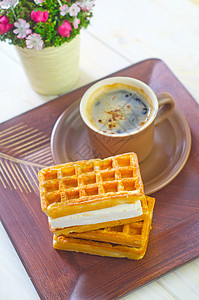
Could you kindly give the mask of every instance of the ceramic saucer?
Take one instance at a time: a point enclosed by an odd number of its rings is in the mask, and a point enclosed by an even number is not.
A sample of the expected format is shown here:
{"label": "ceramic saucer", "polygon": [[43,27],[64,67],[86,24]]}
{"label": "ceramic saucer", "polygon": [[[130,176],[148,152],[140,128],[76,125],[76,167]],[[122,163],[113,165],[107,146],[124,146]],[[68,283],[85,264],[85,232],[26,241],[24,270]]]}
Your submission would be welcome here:
{"label": "ceramic saucer", "polygon": [[[179,173],[181,171],[187,160],[190,152],[191,144],[191,136],[189,127],[183,115],[176,107],[169,117],[155,128],[154,146],[151,153],[140,165],[141,172],[144,185],[145,193],[149,195],[154,192],[159,190],[172,181]],[[51,151],[55,164],[60,164],[70,161],[74,161],[99,157],[98,153],[94,153],[90,145],[86,127],[81,119],[79,111],[79,100],[78,100],[65,110],[56,122],[51,135]]]}

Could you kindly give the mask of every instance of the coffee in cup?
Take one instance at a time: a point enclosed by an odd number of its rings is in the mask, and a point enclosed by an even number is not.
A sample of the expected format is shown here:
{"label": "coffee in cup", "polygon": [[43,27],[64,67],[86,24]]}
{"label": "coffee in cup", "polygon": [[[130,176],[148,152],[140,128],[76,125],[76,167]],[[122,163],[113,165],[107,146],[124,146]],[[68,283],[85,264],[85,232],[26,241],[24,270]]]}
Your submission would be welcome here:
{"label": "coffee in cup", "polygon": [[112,134],[117,134],[130,133],[140,128],[149,120],[151,112],[151,106],[152,104],[149,98],[144,92],[144,91],[123,83],[116,83],[114,84],[105,85],[96,90],[88,100],[86,110],[87,117],[89,121],[96,129],[105,133]]}
{"label": "coffee in cup", "polygon": [[87,90],[83,96],[80,103],[80,114],[88,130],[91,145],[95,153],[99,153],[102,158],[118,154],[129,152],[135,152],[138,156],[139,162],[143,161],[150,153],[153,147],[154,141],[154,128],[169,116],[173,109],[175,104],[171,95],[167,93],[162,93],[157,96],[149,86],[143,82],[133,78],[127,77],[110,77],[96,83]]}

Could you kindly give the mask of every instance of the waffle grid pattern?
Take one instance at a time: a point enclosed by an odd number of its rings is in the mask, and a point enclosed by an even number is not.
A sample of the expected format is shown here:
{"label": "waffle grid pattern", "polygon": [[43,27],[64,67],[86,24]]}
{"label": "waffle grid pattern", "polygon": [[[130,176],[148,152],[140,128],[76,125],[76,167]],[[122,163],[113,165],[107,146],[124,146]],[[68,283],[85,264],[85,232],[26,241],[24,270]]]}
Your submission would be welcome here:
{"label": "waffle grid pattern", "polygon": [[130,154],[120,155],[102,160],[96,159],[97,160],[81,161],[52,167],[41,170],[39,175],[40,185],[40,190],[42,191],[43,199],[46,203],[46,207],[55,202],[63,202],[72,201],[78,203],[79,199],[83,197],[85,199],[89,197],[93,198],[98,195],[109,195],[109,193],[113,193],[118,194],[127,192],[143,194],[143,190],[136,155],[132,153]]}
{"label": "waffle grid pattern", "polygon": [[93,231],[80,233],[72,233],[67,236],[70,237],[80,238],[84,239],[89,240],[94,240],[106,242],[117,243],[120,241],[120,244],[131,246],[140,247],[142,246],[145,240],[146,233],[145,232],[145,226],[144,222],[146,222],[146,219],[145,221],[141,221],[129,224],[121,225],[113,227],[110,227]]}

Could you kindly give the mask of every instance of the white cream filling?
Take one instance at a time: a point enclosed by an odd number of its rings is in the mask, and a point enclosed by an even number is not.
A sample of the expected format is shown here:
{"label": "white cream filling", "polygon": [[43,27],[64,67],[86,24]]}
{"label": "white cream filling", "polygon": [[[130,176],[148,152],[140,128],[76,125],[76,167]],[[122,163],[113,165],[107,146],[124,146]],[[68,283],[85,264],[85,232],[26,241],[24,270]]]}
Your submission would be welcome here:
{"label": "white cream filling", "polygon": [[130,204],[123,204],[117,205],[113,207],[106,208],[93,211],[84,212],[57,218],[53,218],[49,217],[48,219],[52,229],[59,229],[72,226],[77,226],[107,222],[112,221],[126,219],[136,217],[142,215],[142,208],[140,200],[138,200],[134,202],[136,203]]}

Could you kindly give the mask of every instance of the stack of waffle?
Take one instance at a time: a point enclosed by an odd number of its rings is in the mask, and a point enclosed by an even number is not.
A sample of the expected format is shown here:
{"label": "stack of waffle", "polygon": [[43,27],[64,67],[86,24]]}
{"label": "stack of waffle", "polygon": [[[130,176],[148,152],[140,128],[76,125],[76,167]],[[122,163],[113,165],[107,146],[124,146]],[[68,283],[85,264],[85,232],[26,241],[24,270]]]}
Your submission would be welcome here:
{"label": "stack of waffle", "polygon": [[47,214],[50,229],[54,234],[53,242],[54,248],[63,250],[80,252],[104,256],[119,257],[126,257],[130,259],[141,259],[144,255],[146,251],[152,219],[154,203],[155,199],[144,195],[142,181],[136,153],[129,153],[107,158],[102,160],[96,159],[85,161],[72,162],[43,169],[39,172],[40,194],[42,210]]}

